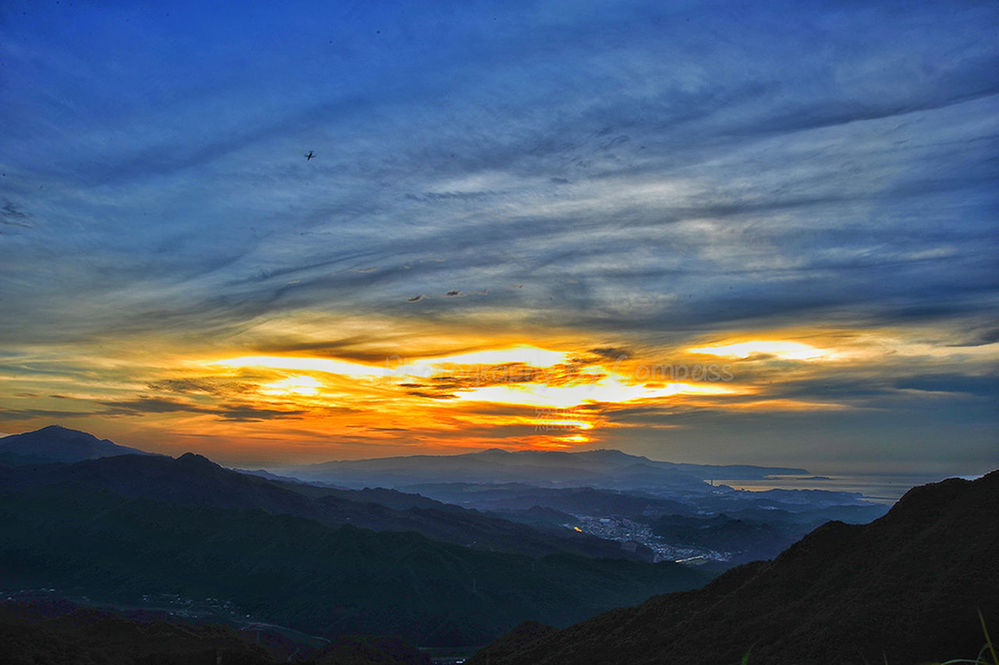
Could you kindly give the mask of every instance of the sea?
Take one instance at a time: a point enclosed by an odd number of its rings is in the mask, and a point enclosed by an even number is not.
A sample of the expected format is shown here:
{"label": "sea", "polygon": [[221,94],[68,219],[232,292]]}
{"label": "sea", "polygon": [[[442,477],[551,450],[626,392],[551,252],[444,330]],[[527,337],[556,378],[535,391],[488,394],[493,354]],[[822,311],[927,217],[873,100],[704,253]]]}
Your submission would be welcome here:
{"label": "sea", "polygon": [[[811,489],[848,492],[862,494],[864,499],[874,502],[892,504],[913,487],[935,482],[955,476],[951,474],[937,473],[877,474],[824,475],[807,476],[799,475],[776,475],[761,479],[744,480],[734,479],[715,481],[715,484],[723,484],[738,489],[753,491],[763,491],[773,489]],[[971,480],[978,476],[956,476]]]}

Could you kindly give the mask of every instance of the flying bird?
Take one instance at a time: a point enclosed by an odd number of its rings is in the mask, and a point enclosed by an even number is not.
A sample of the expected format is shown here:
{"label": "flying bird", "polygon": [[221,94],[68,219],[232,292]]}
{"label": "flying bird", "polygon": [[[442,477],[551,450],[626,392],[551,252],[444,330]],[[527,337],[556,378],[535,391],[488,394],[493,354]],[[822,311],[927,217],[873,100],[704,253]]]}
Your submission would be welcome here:
{"label": "flying bird", "polygon": [[314,152],[310,150],[305,156],[306,156],[307,161],[310,161],[314,156]]}
{"label": "flying bird", "polygon": [[408,302],[417,302],[423,299],[423,294],[408,298]]}

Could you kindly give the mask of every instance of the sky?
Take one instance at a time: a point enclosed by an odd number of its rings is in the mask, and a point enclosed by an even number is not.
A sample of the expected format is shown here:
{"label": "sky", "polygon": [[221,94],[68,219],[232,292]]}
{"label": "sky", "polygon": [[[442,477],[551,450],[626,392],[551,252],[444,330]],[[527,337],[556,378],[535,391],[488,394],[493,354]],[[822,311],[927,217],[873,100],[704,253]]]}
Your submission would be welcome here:
{"label": "sky", "polygon": [[159,3],[7,1],[0,15],[0,432],[21,432],[56,423],[169,455],[194,450],[234,465],[265,465],[485,449],[615,449],[678,462],[787,464],[816,471],[981,473],[996,466],[999,450],[999,5],[993,2],[507,2]]}

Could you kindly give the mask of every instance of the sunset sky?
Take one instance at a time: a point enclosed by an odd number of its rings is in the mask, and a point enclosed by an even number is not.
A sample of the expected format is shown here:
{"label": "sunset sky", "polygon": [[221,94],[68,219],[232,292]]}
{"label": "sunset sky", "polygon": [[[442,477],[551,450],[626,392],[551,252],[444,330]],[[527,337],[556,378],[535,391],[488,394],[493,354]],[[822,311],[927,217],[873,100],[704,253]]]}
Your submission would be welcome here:
{"label": "sunset sky", "polygon": [[573,449],[612,448],[672,461],[796,465],[815,471],[986,471],[999,461],[999,8],[996,2],[421,2],[241,3],[9,2],[0,9],[0,432],[11,434],[56,423],[170,455],[193,449],[226,464],[257,465],[503,448]]}

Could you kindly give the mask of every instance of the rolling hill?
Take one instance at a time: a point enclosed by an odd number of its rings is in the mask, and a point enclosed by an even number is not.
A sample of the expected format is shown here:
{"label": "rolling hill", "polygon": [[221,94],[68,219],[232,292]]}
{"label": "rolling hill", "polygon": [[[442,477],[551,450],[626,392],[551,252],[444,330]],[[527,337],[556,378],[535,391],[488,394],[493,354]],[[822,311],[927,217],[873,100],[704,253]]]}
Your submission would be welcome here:
{"label": "rolling hill", "polygon": [[384,489],[342,490],[271,480],[226,469],[200,455],[188,453],[176,459],[156,455],[121,455],[68,464],[51,464],[0,468],[0,485],[22,489],[66,485],[108,492],[127,498],[143,497],[190,506],[208,505],[236,509],[259,509],[272,514],[284,514],[313,519],[328,525],[350,525],[382,531],[415,531],[429,537],[479,549],[514,552],[536,556],[564,552],[586,556],[650,560],[649,554],[641,551],[629,552],[618,543],[574,532],[570,529],[547,529],[537,528],[414,495]]}
{"label": "rolling hill", "polygon": [[225,599],[253,617],[316,634],[333,636],[353,633],[398,635],[421,645],[462,645],[486,642],[528,617],[562,626],[607,609],[637,602],[653,593],[695,588],[707,581],[705,574],[671,563],[651,564],[559,554],[535,558],[516,554],[481,551],[429,539],[416,533],[377,532],[350,526],[333,527],[305,518],[267,513],[260,509],[230,509],[209,505],[187,505],[142,497],[129,499],[103,490],[64,484],[25,489],[5,487],[0,491],[0,577],[9,588],[54,587],[64,592],[128,604],[150,594],[169,594],[196,599]]}

